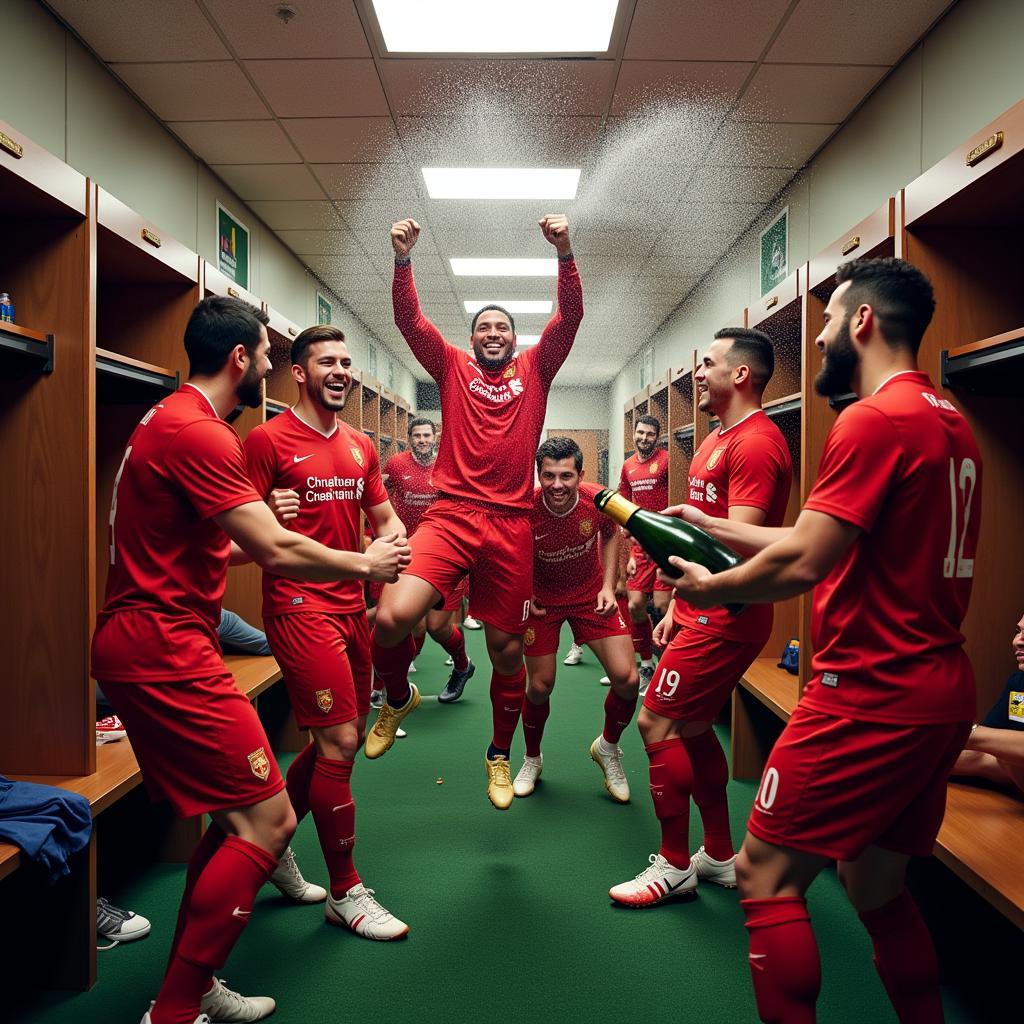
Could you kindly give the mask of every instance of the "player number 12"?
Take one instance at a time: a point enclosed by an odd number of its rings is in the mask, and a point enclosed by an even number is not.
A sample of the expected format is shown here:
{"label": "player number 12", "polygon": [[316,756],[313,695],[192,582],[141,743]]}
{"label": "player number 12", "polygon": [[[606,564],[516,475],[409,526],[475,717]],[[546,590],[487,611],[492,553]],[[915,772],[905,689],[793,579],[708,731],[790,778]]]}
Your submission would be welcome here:
{"label": "player number 12", "polygon": [[[943,574],[945,578],[973,578],[974,558],[963,558],[964,544],[970,517],[971,506],[975,492],[977,471],[974,461],[968,457],[962,460],[958,473],[956,469],[955,460],[951,457],[949,461],[949,474],[951,509],[951,521],[948,552],[943,565]],[[963,508],[963,519],[959,534],[959,543],[957,547],[958,511],[961,500]]]}

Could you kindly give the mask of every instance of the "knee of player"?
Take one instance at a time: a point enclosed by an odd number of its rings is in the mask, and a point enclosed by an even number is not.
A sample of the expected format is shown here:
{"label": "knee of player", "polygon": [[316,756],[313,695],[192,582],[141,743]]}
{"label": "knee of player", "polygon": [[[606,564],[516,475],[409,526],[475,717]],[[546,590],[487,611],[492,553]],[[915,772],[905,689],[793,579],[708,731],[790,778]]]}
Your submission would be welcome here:
{"label": "knee of player", "polygon": [[527,699],[534,704],[541,704],[547,702],[551,694],[554,687],[555,678],[530,677],[527,690]]}
{"label": "knee of player", "polygon": [[738,890],[742,898],[755,898],[754,890],[757,874],[745,847],[738,852],[735,864],[735,871]]}
{"label": "knee of player", "polygon": [[504,674],[514,674],[522,663],[523,649],[522,637],[515,635],[507,635],[503,638],[488,642],[488,654],[493,665]]}
{"label": "knee of player", "polygon": [[290,801],[285,800],[281,810],[269,824],[266,831],[266,839],[270,852],[280,856],[285,852],[296,830],[298,822]]}
{"label": "knee of player", "polygon": [[614,675],[610,673],[611,685],[618,696],[624,699],[631,700],[638,696],[639,686],[639,677],[636,669],[633,665],[627,674]]}

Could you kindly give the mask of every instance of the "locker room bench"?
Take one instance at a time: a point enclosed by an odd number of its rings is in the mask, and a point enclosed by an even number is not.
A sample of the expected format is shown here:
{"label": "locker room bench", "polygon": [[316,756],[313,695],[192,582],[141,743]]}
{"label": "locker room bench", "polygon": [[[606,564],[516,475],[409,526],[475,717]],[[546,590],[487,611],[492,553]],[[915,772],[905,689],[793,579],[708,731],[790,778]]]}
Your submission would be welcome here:
{"label": "locker room bench", "polygon": [[[88,850],[83,852],[71,875],[52,890],[50,925],[47,934],[51,954],[48,958],[49,969],[43,981],[49,987],[69,989],[88,989],[94,984],[96,976],[95,910],[96,894],[96,841],[94,832]],[[89,776],[10,776],[16,779],[57,786],[80,794],[88,799],[94,820],[142,782],[141,773],[129,739],[100,746],[96,752],[97,771]],[[274,658],[249,655],[226,655],[225,661],[238,687],[253,702],[283,677]],[[198,818],[175,823],[162,849],[165,860],[184,862],[201,834],[202,824]],[[19,848],[0,842],[0,880],[11,874],[23,863]]]}

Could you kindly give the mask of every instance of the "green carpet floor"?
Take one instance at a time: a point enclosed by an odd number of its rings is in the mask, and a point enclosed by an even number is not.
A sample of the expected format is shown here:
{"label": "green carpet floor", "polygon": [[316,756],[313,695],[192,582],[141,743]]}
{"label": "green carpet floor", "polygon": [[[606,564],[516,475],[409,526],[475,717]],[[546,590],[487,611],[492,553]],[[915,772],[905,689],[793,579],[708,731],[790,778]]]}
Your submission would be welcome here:
{"label": "green carpet floor", "polygon": [[[356,861],[365,882],[388,908],[412,925],[408,940],[390,944],[370,942],[324,924],[322,907],[290,906],[268,885],[223,975],[234,989],[275,996],[279,1024],[355,1021],[383,1024],[474,1022],[600,1022],[733,1024],[757,1020],[746,961],[746,935],[736,893],[708,886],[694,900],[638,911],[611,906],[607,887],[640,872],[660,836],[647,793],[647,763],[635,725],[622,740],[634,801],[625,807],[611,803],[587,751],[602,722],[601,670],[588,650],[580,667],[561,667],[545,738],[545,773],[536,793],[500,814],[486,801],[483,756],[490,734],[488,675],[481,633],[468,634],[477,672],[460,704],[445,707],[428,698],[408,723],[409,735],[380,761],[358,760],[353,785],[358,804]],[[99,982],[88,994],[38,997],[17,1019],[38,1024],[137,1023],[159,984],[183,883],[184,868],[159,864],[108,892],[114,902],[150,917],[154,932],[144,940],[99,954]],[[824,969],[818,1019],[827,1022],[883,1022],[895,1020],[871,963],[870,945],[830,871],[815,883],[809,898]],[[313,881],[326,881],[313,823],[305,820],[293,843],[303,870]],[[440,650],[428,642],[414,677],[425,697],[440,691],[447,673]],[[740,841],[755,784],[732,783],[730,791],[734,837]],[[983,1020],[947,992],[948,1021]],[[513,750],[513,773],[522,761],[521,734]]]}

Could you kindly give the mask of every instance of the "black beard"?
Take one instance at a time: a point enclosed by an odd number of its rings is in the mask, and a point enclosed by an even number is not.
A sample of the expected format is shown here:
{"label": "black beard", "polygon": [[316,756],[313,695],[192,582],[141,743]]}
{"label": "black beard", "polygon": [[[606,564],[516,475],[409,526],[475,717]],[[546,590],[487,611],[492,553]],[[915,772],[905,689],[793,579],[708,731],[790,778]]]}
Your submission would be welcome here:
{"label": "black beard", "polygon": [[336,406],[332,405],[325,397],[325,390],[323,386],[317,387],[312,381],[307,378],[306,385],[306,389],[307,393],[312,400],[323,408],[332,413],[336,413],[342,410],[347,401],[349,392],[344,392],[338,397],[340,400],[340,405]]}
{"label": "black beard", "polygon": [[432,449],[424,455],[420,455],[414,447],[412,451],[414,458],[419,464],[426,465],[434,459],[435,453],[433,449]]}
{"label": "black beard", "polygon": [[819,395],[828,398],[848,393],[852,390],[852,379],[858,363],[857,354],[853,347],[847,318],[840,328],[836,338],[827,348],[823,365],[816,377],[814,383],[815,390]]}
{"label": "black beard", "polygon": [[653,453],[656,447],[656,441],[649,444],[637,442],[636,447],[639,454],[645,457]]}
{"label": "black beard", "polygon": [[237,386],[237,397],[242,404],[250,408],[256,408],[261,405],[263,398],[261,386],[263,379],[255,371],[255,366],[251,365]]}
{"label": "black beard", "polygon": [[507,356],[496,359],[490,359],[484,356],[481,352],[474,349],[474,356],[479,365],[485,370],[493,373],[503,368],[511,362],[514,356],[514,352],[510,352]]}

